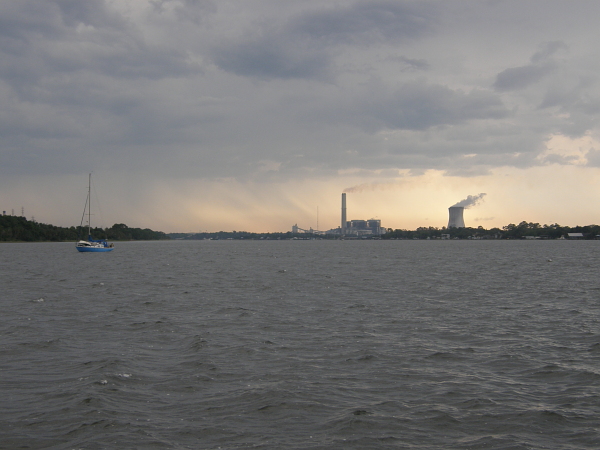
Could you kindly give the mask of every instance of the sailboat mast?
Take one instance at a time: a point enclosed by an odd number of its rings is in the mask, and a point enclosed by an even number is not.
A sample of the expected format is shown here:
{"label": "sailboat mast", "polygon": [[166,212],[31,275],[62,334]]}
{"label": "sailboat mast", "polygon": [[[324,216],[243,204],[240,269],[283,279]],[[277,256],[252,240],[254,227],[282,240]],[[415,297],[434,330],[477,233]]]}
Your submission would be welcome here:
{"label": "sailboat mast", "polygon": [[88,193],[88,239],[91,239],[91,173],[89,174]]}

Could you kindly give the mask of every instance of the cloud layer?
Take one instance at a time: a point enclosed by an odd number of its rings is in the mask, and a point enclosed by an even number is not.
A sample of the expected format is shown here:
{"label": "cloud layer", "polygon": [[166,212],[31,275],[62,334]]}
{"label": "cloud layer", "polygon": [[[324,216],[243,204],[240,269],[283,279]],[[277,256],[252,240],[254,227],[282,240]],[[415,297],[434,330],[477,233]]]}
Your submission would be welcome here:
{"label": "cloud layer", "polygon": [[[581,139],[597,139],[600,111],[599,60],[595,43],[600,32],[593,21],[600,11],[600,3],[549,1],[479,3],[369,0],[342,2],[325,0],[317,2],[261,0],[242,2],[199,0],[24,0],[0,3],[0,176],[4,204],[24,203],[25,189],[14,190],[16,177],[50,184],[95,170],[116,187],[134,179],[145,193],[176,181],[214,187],[230,179],[232,187],[264,183],[284,189],[291,183],[325,183],[340,191],[349,185],[402,185],[404,177],[418,177],[431,170],[463,179],[491,175],[503,167],[524,170],[552,165],[596,168],[600,158],[594,145],[575,157],[571,145]],[[125,200],[116,205],[125,216]],[[549,150],[548,141],[564,147]]]}

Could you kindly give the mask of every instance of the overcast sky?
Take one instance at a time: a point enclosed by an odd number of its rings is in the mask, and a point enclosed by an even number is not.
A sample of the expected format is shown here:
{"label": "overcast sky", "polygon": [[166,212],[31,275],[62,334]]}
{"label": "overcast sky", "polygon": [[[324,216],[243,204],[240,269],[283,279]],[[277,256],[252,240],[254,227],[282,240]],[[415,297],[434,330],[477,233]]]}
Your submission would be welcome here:
{"label": "overcast sky", "polygon": [[494,1],[163,0],[0,0],[0,209],[47,223],[64,226],[79,225],[87,188],[87,173],[92,172],[99,203],[92,224],[105,227],[117,223],[169,232],[206,230],[287,231],[294,225],[324,229],[339,227],[341,192],[347,191],[348,219],[380,218],[384,227],[447,226],[449,207],[470,195],[487,194],[478,205],[465,211],[465,225],[489,228],[524,221],[570,225],[600,223],[600,26],[600,1]]}

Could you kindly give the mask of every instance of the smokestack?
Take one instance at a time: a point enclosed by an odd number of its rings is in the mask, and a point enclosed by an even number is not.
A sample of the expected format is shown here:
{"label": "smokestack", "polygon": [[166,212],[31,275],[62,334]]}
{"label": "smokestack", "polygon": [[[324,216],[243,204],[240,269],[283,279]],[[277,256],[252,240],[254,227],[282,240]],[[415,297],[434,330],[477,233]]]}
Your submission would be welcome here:
{"label": "smokestack", "polygon": [[448,228],[464,228],[465,226],[463,215],[464,207],[460,206],[453,206],[449,208],[449,217]]}
{"label": "smokestack", "polygon": [[342,199],[341,220],[341,234],[344,235],[346,234],[346,224],[347,220],[346,215],[346,193],[342,193]]}

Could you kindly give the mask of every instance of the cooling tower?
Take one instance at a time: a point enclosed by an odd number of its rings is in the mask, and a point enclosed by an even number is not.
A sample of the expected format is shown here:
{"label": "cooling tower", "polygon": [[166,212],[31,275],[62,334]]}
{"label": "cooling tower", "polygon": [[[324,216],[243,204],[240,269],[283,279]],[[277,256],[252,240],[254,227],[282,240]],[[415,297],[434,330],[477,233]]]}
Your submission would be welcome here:
{"label": "cooling tower", "polygon": [[344,235],[346,234],[346,226],[347,222],[346,215],[346,193],[342,193],[342,200],[341,221],[341,234]]}
{"label": "cooling tower", "polygon": [[463,215],[464,207],[454,206],[449,208],[449,217],[448,228],[464,228],[465,226]]}

